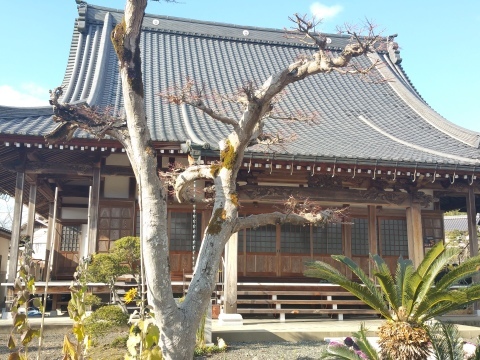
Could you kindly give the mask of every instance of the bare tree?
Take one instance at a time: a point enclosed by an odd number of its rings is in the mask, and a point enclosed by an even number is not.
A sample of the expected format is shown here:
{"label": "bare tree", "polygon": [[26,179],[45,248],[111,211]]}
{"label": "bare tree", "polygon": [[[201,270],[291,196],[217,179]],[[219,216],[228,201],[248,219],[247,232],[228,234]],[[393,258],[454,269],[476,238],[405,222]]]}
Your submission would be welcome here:
{"label": "bare tree", "polygon": [[[214,183],[215,189],[212,215],[205,233],[190,288],[184,302],[177,306],[172,293],[169,269],[167,227],[167,195],[164,184],[164,177],[158,175],[156,152],[151,143],[151,139],[146,120],[139,45],[142,22],[147,0],[127,0],[124,20],[116,26],[112,33],[112,39],[119,61],[126,120],[99,113],[85,105],[80,106],[60,103],[61,89],[53,90],[51,102],[55,109],[55,119],[59,124],[55,137],[56,141],[70,138],[77,126],[99,136],[110,135],[117,139],[124,147],[132,165],[139,188],[139,201],[141,210],[142,244],[148,290],[148,301],[153,307],[157,324],[161,331],[161,347],[165,359],[191,359],[195,344],[195,332],[208,304],[215,282],[215,278],[224,246],[233,233],[246,228],[285,222],[297,224],[316,224],[328,222],[335,216],[335,212],[297,204],[293,201],[287,213],[277,212],[249,216],[243,219],[238,216],[239,203],[236,188],[236,180],[246,148],[254,140],[263,138],[263,124],[270,116],[275,117],[273,110],[274,103],[285,87],[309,76],[333,72],[365,74],[371,69],[361,69],[350,66],[353,58],[373,52],[379,38],[371,33],[363,38],[351,31],[354,40],[335,56],[326,50],[326,38],[314,32],[316,23],[297,15],[292,18],[296,30],[288,34],[316,44],[317,50],[312,56],[298,59],[278,73],[273,74],[257,89],[251,84],[245,85],[234,99],[241,107],[237,118],[231,117],[208,106],[203,92],[190,85],[162,95],[171,102],[182,106],[189,105],[205,113],[214,121],[219,121],[233,128],[228,137],[220,141],[220,160],[217,164],[205,165],[191,164],[176,179],[174,189],[179,202],[184,202],[188,197],[187,189],[196,179],[207,179]],[[292,119],[297,116],[293,115],[286,118]]]}
{"label": "bare tree", "polygon": [[5,229],[10,229],[12,224],[13,218],[13,213],[14,203],[13,198],[8,195],[5,193],[0,192],[0,227],[4,228]]}

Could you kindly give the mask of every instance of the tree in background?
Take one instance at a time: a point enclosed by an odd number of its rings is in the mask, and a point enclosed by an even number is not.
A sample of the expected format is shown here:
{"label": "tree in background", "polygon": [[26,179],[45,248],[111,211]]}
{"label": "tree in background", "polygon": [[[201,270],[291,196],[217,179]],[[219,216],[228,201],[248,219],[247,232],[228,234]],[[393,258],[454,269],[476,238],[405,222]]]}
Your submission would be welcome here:
{"label": "tree in background", "polygon": [[4,193],[0,192],[0,227],[6,229],[10,230],[12,225],[12,217],[14,206],[14,198]]}
{"label": "tree in background", "polygon": [[113,298],[113,302],[118,303],[123,309],[126,314],[127,312],[126,306],[119,296],[115,287],[115,283],[118,277],[122,275],[133,275],[139,284],[140,266],[140,239],[137,237],[128,236],[115,241],[112,250],[108,253],[104,253],[94,254],[88,266],[87,275],[87,280],[93,282],[99,282],[108,284]]}
{"label": "tree in background", "polygon": [[335,212],[296,201],[289,201],[288,213],[276,212],[249,216],[245,218],[239,217],[239,203],[236,188],[237,175],[242,165],[245,151],[252,142],[275,143],[280,138],[267,136],[263,131],[263,122],[274,119],[313,121],[312,114],[285,114],[279,117],[274,105],[280,101],[283,90],[289,85],[315,75],[329,76],[332,71],[347,74],[367,74],[377,63],[373,59],[370,67],[365,69],[350,65],[352,59],[375,52],[375,48],[384,40],[374,34],[374,27],[367,23],[365,36],[361,37],[356,31],[345,29],[353,38],[337,56],[327,50],[327,37],[315,32],[315,27],[318,23],[297,15],[291,17],[298,39],[316,46],[316,51],[297,59],[280,71],[273,74],[258,88],[251,82],[242,86],[239,92],[227,100],[239,108],[235,118],[219,112],[209,97],[189,79],[170,92],[163,88],[163,98],[177,105],[189,106],[230,127],[231,133],[219,142],[220,154],[219,162],[208,165],[191,164],[174,181],[174,189],[179,202],[191,201],[189,189],[195,180],[206,179],[215,185],[212,214],[204,236],[191,283],[195,290],[188,292],[183,303],[177,305],[173,297],[170,275],[167,228],[167,195],[165,175],[158,176],[156,152],[152,145],[147,123],[139,44],[142,26],[147,0],[127,0],[124,19],[116,26],[111,35],[114,48],[118,57],[126,119],[100,114],[86,105],[60,104],[61,88],[55,89],[51,95],[51,101],[63,138],[56,137],[56,141],[67,141],[78,127],[100,137],[108,135],[118,140],[125,149],[136,177],[139,194],[138,200],[141,209],[142,253],[145,264],[148,302],[153,308],[155,320],[161,331],[161,346],[164,359],[191,359],[194,351],[196,330],[207,308],[224,247],[231,236],[242,229],[286,222],[297,224],[323,224],[335,218]]}

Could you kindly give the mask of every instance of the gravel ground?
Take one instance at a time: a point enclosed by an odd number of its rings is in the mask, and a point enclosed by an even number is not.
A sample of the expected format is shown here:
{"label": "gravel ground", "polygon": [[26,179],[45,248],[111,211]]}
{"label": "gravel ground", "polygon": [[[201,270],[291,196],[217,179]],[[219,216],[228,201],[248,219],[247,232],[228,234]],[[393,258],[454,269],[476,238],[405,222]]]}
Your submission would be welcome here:
{"label": "gravel ground", "polygon": [[[196,360],[241,360],[245,359],[252,360],[311,360],[318,359],[319,349],[327,343],[320,341],[302,341],[300,342],[273,342],[251,343],[227,343],[227,352],[215,354],[207,357],[197,357]],[[123,360],[126,352],[126,348],[113,348],[109,345],[116,339],[127,334],[126,330],[122,331],[114,331],[99,339],[97,344],[89,353],[92,360]],[[63,359],[62,350],[63,339],[65,334],[65,329],[60,328],[58,329],[48,329],[45,333],[44,344],[42,352],[41,359],[55,360],[59,360]],[[9,350],[7,346],[8,338],[8,334],[0,334],[0,359],[8,359]],[[29,359],[36,359],[38,339],[35,339],[29,349]],[[475,343],[477,342],[473,339],[467,339]]]}
{"label": "gravel ground", "polygon": [[[318,348],[326,343],[320,342],[305,341],[295,343],[287,342],[241,343],[229,343],[227,352],[215,354],[207,357],[197,357],[196,360],[226,360],[231,359],[240,360],[244,359],[259,360],[286,359],[290,360],[299,359],[303,360],[318,359]],[[111,348],[109,344],[115,339],[127,333],[118,331],[110,333],[102,338],[90,353],[91,358],[95,360],[123,360],[126,348]],[[63,359],[62,352],[62,344],[65,333],[64,329],[57,331],[53,329],[48,329],[45,333],[44,343],[41,358],[51,360],[59,360]],[[7,345],[8,339],[8,334],[0,334],[0,359],[7,359],[9,352]],[[29,359],[36,359],[38,339],[35,339],[29,349]]]}
{"label": "gravel ground", "polygon": [[256,360],[296,360],[309,360],[318,359],[319,348],[325,345],[325,342],[315,341],[304,341],[300,342],[274,342],[252,343],[234,343],[228,344],[227,351],[224,353],[215,354],[209,357],[202,357],[196,358],[204,360],[208,359],[215,360],[239,360],[243,359]]}

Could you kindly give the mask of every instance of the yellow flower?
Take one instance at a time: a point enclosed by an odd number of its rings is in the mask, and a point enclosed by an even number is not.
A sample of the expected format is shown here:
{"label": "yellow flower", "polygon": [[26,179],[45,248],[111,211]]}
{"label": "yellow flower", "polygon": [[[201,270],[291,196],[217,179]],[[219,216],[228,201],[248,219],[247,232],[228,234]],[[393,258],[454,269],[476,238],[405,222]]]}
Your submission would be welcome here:
{"label": "yellow flower", "polygon": [[137,296],[137,288],[132,288],[126,292],[124,298],[126,304],[127,302],[127,304],[134,301]]}

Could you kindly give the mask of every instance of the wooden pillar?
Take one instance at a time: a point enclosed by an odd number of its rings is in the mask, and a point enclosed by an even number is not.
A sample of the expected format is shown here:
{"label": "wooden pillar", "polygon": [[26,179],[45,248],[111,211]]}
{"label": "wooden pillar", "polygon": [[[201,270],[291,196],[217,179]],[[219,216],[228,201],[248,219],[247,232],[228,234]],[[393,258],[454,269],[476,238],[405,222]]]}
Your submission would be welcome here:
{"label": "wooden pillar", "polygon": [[34,230],[35,220],[36,202],[37,184],[35,183],[30,185],[29,202],[28,206],[27,225],[26,231],[26,235],[29,236],[30,240],[33,243]]}
{"label": "wooden pillar", "polygon": [[47,269],[49,268],[50,264],[51,242],[51,237],[55,230],[54,217],[54,203],[49,203],[48,225],[47,230],[47,238],[45,256],[45,264],[43,276],[42,280],[44,281],[48,278],[46,278],[47,274]]}
{"label": "wooden pillar", "polygon": [[227,243],[225,247],[225,263],[224,286],[224,313],[231,314],[235,314],[237,311],[237,268],[238,246],[238,233],[234,233],[230,238]]}
{"label": "wooden pillar", "polygon": [[[369,249],[369,253],[372,255],[378,254],[378,245],[377,226],[376,205],[368,205],[368,229]],[[369,261],[369,276],[373,276],[373,265],[371,261]]]}
{"label": "wooden pillar", "polygon": [[[469,236],[469,246],[470,256],[478,255],[478,238],[477,234],[476,211],[475,196],[474,187],[470,186],[468,190],[468,194],[466,199],[467,211],[468,230]],[[473,282],[478,284],[480,281],[480,277],[477,272],[472,278]],[[474,309],[478,311],[480,308],[480,302],[474,302]]]}
{"label": "wooden pillar", "polygon": [[[351,243],[352,236],[351,238],[352,232],[352,224],[350,223],[344,223],[341,225],[342,227],[343,253],[345,257],[352,258],[352,241]],[[352,273],[350,270],[346,270],[345,274],[348,278],[352,279]]]}
{"label": "wooden pillar", "polygon": [[423,259],[424,255],[423,235],[422,230],[422,222],[421,209],[420,204],[412,203],[411,206],[406,209],[407,235],[408,239],[408,252],[409,258],[413,263],[416,269]]}
{"label": "wooden pillar", "polygon": [[282,271],[281,246],[281,226],[280,224],[276,224],[276,276],[279,277],[282,275]]}
{"label": "wooden pillar", "polygon": [[55,190],[54,200],[53,204],[50,204],[49,213],[49,219],[48,230],[49,236],[47,240],[47,247],[49,255],[47,262],[45,280],[49,282],[51,275],[52,270],[53,272],[53,265],[55,250],[55,244],[56,236],[58,228],[57,220],[58,198],[58,186]]}
{"label": "wooden pillar", "polygon": [[20,234],[21,223],[23,203],[23,199],[25,176],[24,171],[20,172],[17,172],[16,180],[15,197],[14,212],[13,217],[11,238],[10,245],[10,252],[8,269],[7,282],[13,283],[16,276],[17,271],[18,257]]}
{"label": "wooden pillar", "polygon": [[470,186],[468,191],[467,200],[466,198],[467,208],[468,229],[469,237],[469,244],[470,256],[474,256],[478,254],[478,239],[477,232],[476,213],[475,194],[473,186]]}
{"label": "wooden pillar", "polygon": [[93,171],[92,185],[90,189],[89,203],[88,216],[88,233],[87,240],[88,244],[86,249],[87,253],[82,256],[87,256],[92,254],[96,252],[97,238],[97,229],[99,213],[99,207],[100,185],[100,164],[96,164]]}

